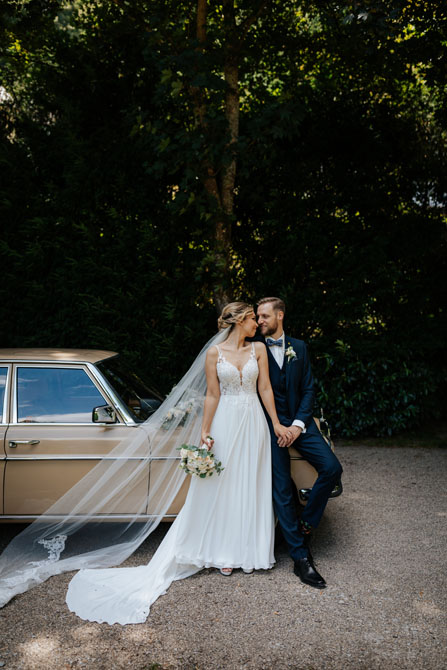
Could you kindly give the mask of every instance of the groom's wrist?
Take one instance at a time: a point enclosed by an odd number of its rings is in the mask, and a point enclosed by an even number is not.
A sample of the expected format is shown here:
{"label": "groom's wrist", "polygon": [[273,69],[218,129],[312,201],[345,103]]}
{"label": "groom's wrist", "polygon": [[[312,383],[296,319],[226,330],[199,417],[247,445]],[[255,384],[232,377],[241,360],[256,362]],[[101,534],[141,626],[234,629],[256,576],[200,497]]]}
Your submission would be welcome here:
{"label": "groom's wrist", "polygon": [[303,434],[304,433],[306,432],[306,428],[304,422],[300,420],[294,420],[292,424],[292,426],[296,426],[300,428],[301,428]]}

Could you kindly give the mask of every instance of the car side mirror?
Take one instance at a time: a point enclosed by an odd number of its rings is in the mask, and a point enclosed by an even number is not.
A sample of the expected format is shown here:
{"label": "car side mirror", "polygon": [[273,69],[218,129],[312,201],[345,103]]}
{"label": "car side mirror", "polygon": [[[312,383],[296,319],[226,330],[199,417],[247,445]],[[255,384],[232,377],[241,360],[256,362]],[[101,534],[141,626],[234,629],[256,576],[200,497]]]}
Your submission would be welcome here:
{"label": "car side mirror", "polygon": [[116,423],[117,419],[116,412],[114,408],[109,405],[104,405],[96,407],[92,410],[92,422],[97,423],[102,423],[111,424]]}

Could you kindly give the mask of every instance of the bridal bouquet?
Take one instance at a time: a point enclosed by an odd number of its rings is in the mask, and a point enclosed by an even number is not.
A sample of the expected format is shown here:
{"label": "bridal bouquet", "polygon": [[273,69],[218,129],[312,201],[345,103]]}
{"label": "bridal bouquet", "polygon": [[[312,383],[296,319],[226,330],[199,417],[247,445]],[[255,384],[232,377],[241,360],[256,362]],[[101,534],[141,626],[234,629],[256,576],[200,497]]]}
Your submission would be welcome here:
{"label": "bridal bouquet", "polygon": [[181,460],[179,466],[182,469],[188,474],[194,474],[202,478],[213,475],[215,471],[219,475],[222,471],[224,469],[220,461],[216,461],[213,453],[209,452],[206,445],[199,447],[192,445],[184,444],[177,448],[180,452],[180,456]]}

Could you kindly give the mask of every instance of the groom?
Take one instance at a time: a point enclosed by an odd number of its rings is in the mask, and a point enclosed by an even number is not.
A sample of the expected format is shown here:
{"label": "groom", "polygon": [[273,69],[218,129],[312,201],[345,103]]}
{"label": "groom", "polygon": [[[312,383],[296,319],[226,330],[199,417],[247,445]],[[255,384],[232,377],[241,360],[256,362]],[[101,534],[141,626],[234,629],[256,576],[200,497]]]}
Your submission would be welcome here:
{"label": "groom", "polygon": [[[265,297],[258,302],[257,317],[260,334],[267,348],[270,378],[279,420],[282,425],[289,427],[287,438],[278,439],[275,435],[270,419],[266,413],[271,435],[273,486],[273,501],[276,515],[294,563],[294,572],[304,583],[317,588],[325,588],[326,582],[316,569],[307,546],[311,531],[317,527],[333,488],[340,478],[342,471],[341,465],[321,435],[313,419],[313,381],[307,348],[303,341],[286,336],[283,329],[285,306],[281,299],[274,297]],[[290,472],[290,459],[287,447],[292,444],[300,453],[318,471],[318,477],[312,489],[299,522],[295,510],[293,491],[294,486]]]}

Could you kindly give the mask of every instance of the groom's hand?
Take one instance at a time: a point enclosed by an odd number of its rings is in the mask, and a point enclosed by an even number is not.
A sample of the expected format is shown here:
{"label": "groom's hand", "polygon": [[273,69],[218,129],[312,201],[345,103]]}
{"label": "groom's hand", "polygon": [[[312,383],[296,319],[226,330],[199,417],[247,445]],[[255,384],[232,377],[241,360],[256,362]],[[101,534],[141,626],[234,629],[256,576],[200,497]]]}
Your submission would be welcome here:
{"label": "groom's hand", "polygon": [[274,427],[274,431],[278,442],[278,446],[283,447],[288,447],[289,442],[292,438],[292,434],[290,429],[278,423]]}
{"label": "groom's hand", "polygon": [[301,427],[296,425],[293,425],[288,428],[288,430],[291,435],[289,442],[288,442],[287,446],[289,446],[300,436],[302,432],[302,428]]}

